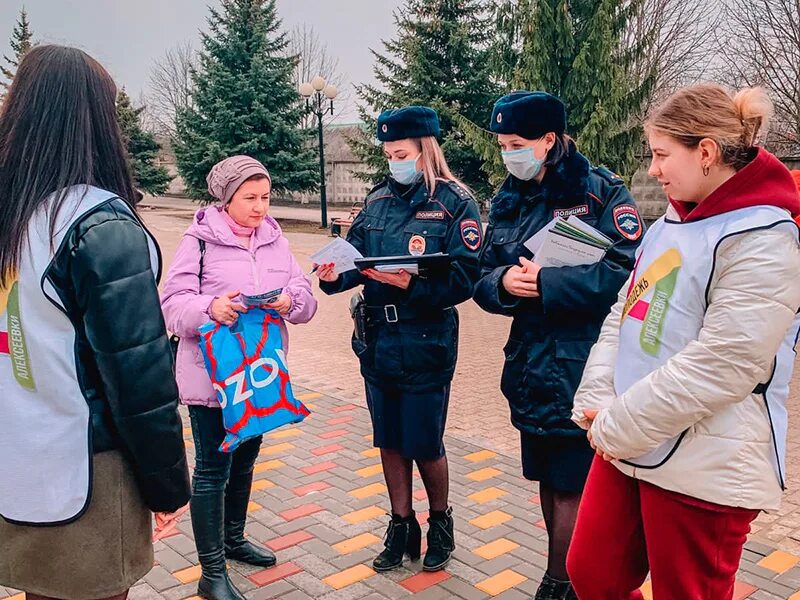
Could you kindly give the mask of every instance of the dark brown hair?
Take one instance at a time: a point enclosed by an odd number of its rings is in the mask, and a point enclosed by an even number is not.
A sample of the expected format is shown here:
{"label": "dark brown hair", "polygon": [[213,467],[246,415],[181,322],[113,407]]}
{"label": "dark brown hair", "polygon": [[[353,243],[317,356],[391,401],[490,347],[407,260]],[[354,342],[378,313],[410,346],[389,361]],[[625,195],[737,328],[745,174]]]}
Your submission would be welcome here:
{"label": "dark brown hair", "polygon": [[50,196],[57,193],[50,216],[51,233],[68,188],[75,185],[92,185],[109,191],[132,204],[136,198],[124,146],[116,117],[116,87],[110,75],[95,59],[78,49],[53,45],[33,47],[22,60],[0,112],[0,287],[5,286],[17,268],[31,217]]}

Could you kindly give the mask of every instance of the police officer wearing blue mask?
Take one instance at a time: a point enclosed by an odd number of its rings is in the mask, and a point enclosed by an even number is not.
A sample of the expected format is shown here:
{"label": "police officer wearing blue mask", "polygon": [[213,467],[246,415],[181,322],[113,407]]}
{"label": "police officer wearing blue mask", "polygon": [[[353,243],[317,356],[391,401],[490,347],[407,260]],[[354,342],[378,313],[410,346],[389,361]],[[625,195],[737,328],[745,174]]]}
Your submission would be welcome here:
{"label": "police officer wearing blue mask", "polygon": [[327,294],[338,293],[363,284],[366,316],[365,336],[354,335],[353,347],[360,360],[373,427],[374,445],[380,448],[384,474],[390,497],[392,514],[383,551],[373,562],[375,570],[385,571],[400,567],[406,553],[414,560],[420,556],[421,530],[412,507],[412,466],[417,463],[430,503],[428,547],[422,568],[432,572],[445,567],[455,547],[452,512],[448,500],[449,477],[443,439],[450,389],[457,359],[458,315],[455,306],[469,299],[479,274],[479,253],[483,238],[478,209],[469,191],[451,173],[436,139],[440,132],[438,115],[431,108],[414,106],[382,112],[377,121],[377,138],[382,144],[391,175],[369,192],[364,207],[351,226],[347,238],[365,257],[448,253],[452,262],[448,271],[423,277],[404,272],[348,271],[336,276],[331,264],[318,266],[321,289]]}
{"label": "police officer wearing blue mask", "polygon": [[[566,557],[582,492],[594,454],[583,431],[571,421],[573,399],[592,345],[597,339],[602,324],[634,264],[634,254],[645,229],[633,200],[621,179],[603,167],[592,167],[565,132],[567,123],[565,106],[558,98],[543,92],[516,91],[496,101],[490,127],[497,137],[509,175],[492,201],[489,221],[481,257],[481,278],[474,291],[474,299],[484,310],[513,318],[510,336],[504,349],[505,361],[500,388],[510,404],[512,424],[520,430],[523,473],[526,479],[539,482],[541,505],[549,537],[548,568],[535,599],[540,600],[575,598],[566,570]],[[555,218],[575,216],[596,228],[615,242],[601,262],[585,266],[540,268],[524,243]]]}

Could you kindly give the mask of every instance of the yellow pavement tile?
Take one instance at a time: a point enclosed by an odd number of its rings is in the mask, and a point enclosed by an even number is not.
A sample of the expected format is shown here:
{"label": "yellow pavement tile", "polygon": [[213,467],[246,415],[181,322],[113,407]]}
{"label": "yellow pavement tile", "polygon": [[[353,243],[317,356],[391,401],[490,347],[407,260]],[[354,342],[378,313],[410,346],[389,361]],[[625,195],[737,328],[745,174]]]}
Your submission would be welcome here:
{"label": "yellow pavement tile", "polygon": [[280,460],[270,460],[256,464],[254,469],[254,473],[259,474],[270,470],[274,470],[285,466],[284,462]]}
{"label": "yellow pavement tile", "polygon": [[[797,592],[791,596],[790,596],[788,600],[800,600],[800,591]],[[647,600],[651,600],[653,599],[649,599]],[[13,600],[13,596],[12,599],[10,600]]]}
{"label": "yellow pavement tile", "polygon": [[323,582],[335,589],[338,590],[353,584],[364,580],[375,575],[375,571],[365,565],[357,565],[339,573],[330,576],[323,579]]}
{"label": "yellow pavement tile", "polygon": [[201,567],[198,565],[193,567],[187,568],[173,573],[173,576],[177,578],[181,583],[186,584],[199,580],[201,575]]}
{"label": "yellow pavement tile", "polygon": [[789,570],[800,562],[800,557],[788,553],[783,551],[776,551],[761,560],[757,564],[762,567],[777,573],[781,574]]}
{"label": "yellow pavement tile", "polygon": [[253,482],[251,489],[257,491],[268,489],[274,487],[275,485],[274,483],[266,479],[261,479]]}
{"label": "yellow pavement tile", "polygon": [[313,392],[309,392],[307,393],[301,394],[295,397],[299,400],[302,401],[310,400],[322,397],[322,393]]}
{"label": "yellow pavement tile", "polygon": [[343,515],[343,519],[349,523],[354,524],[360,523],[367,520],[377,518],[385,515],[385,511],[377,506],[373,506]]}
{"label": "yellow pavement tile", "polygon": [[249,513],[251,512],[255,512],[262,509],[263,507],[259,504],[251,500],[248,504],[247,512]]}
{"label": "yellow pavement tile", "polygon": [[473,481],[481,482],[497,476],[503,472],[495,468],[488,467],[473,472],[466,475],[467,478]]}
{"label": "yellow pavement tile", "polygon": [[475,587],[491,596],[496,596],[526,581],[527,577],[508,569],[497,574],[483,581],[476,584]]}
{"label": "yellow pavement tile", "polygon": [[192,431],[191,427],[184,427],[182,431],[184,436],[190,436],[192,435]]}
{"label": "yellow pavement tile", "polygon": [[382,464],[378,464],[367,467],[357,470],[356,474],[361,477],[364,478],[376,475],[382,473]]}
{"label": "yellow pavement tile", "polygon": [[316,404],[310,403],[305,403],[305,406],[310,410],[314,410],[317,408]]}
{"label": "yellow pavement tile", "polygon": [[375,458],[380,456],[380,448],[371,448],[371,449],[361,452],[361,455],[367,458]]}
{"label": "yellow pavement tile", "polygon": [[298,436],[303,434],[302,430],[298,428],[290,428],[292,429],[281,430],[268,434],[267,438],[268,437],[272,439],[283,439]]}
{"label": "yellow pavement tile", "polygon": [[482,529],[487,529],[504,523],[512,519],[512,515],[506,513],[502,511],[496,510],[468,521],[473,525]]}
{"label": "yellow pavement tile", "polygon": [[467,460],[471,462],[479,462],[493,458],[497,456],[497,453],[487,450],[480,451],[469,454],[464,457]]}
{"label": "yellow pavement tile", "polygon": [[364,533],[353,538],[337,543],[332,546],[335,550],[341,554],[349,554],[356,551],[381,542],[382,539],[370,533]]}
{"label": "yellow pavement tile", "polygon": [[8,598],[7,600],[26,600],[24,592],[19,594],[15,594],[15,595]]}
{"label": "yellow pavement tile", "polygon": [[644,584],[640,589],[642,593],[645,600],[653,600],[652,582],[648,580]]}
{"label": "yellow pavement tile", "polygon": [[200,597],[198,596],[191,596],[191,597],[184,599],[187,600],[204,600]]}
{"label": "yellow pavement tile", "polygon": [[381,483],[375,483],[353,490],[348,494],[358,499],[363,499],[371,496],[380,494],[387,491],[387,487]]}
{"label": "yellow pavement tile", "polygon": [[482,504],[495,500],[507,495],[507,492],[495,487],[490,487],[478,492],[476,492],[468,496],[469,499],[477,503]]}
{"label": "yellow pavement tile", "polygon": [[520,547],[519,544],[505,538],[501,538],[479,547],[472,551],[475,554],[486,560],[490,560],[507,553]]}
{"label": "yellow pavement tile", "polygon": [[373,434],[369,434],[364,436],[364,439],[369,441],[373,441]]}
{"label": "yellow pavement tile", "polygon": [[259,452],[259,455],[264,456],[268,456],[283,453],[296,447],[292,444],[287,442],[288,443],[283,443],[265,447]]}

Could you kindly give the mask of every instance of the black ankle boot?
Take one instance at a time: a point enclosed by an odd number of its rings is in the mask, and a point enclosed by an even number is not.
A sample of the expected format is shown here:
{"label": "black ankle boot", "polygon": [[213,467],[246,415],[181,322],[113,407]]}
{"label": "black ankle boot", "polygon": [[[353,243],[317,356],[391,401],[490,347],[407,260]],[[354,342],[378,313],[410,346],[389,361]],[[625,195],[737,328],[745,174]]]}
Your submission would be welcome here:
{"label": "black ankle boot", "polygon": [[428,547],[423,563],[423,569],[426,571],[438,571],[444,568],[450,560],[451,554],[455,549],[454,536],[454,522],[452,516],[452,508],[449,508],[441,515],[432,516],[428,518],[429,528],[427,535]]}
{"label": "black ankle boot", "polygon": [[558,580],[545,573],[536,594],[534,600],[578,600],[569,580]]}
{"label": "black ankle boot", "polygon": [[201,578],[198,583],[198,596],[206,600],[245,600],[244,596],[238,591],[228,577],[223,540],[223,492],[193,495],[191,499],[191,518],[199,560],[202,570]]}
{"label": "black ankle boot", "polygon": [[385,549],[373,562],[373,568],[379,572],[392,570],[402,565],[404,555],[408,554],[412,560],[419,560],[421,553],[421,529],[413,510],[408,517],[402,518],[393,514],[385,536]]}
{"label": "black ankle boot", "polygon": [[230,559],[261,567],[273,567],[276,563],[276,557],[271,551],[264,547],[260,547],[250,542],[245,538],[244,533],[252,483],[252,472],[233,476],[229,480],[225,494],[225,556]]}

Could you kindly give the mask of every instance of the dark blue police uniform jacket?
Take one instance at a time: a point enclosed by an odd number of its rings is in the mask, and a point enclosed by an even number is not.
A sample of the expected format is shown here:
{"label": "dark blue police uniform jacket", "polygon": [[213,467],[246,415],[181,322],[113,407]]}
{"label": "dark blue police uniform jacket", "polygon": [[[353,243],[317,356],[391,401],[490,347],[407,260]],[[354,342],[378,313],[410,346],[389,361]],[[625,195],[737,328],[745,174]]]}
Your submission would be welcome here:
{"label": "dark blue police uniform jacket", "polygon": [[365,300],[369,308],[369,323],[366,348],[354,342],[354,349],[360,360],[362,374],[368,382],[378,385],[393,386],[406,391],[424,391],[438,389],[452,380],[457,359],[458,315],[454,307],[471,297],[473,286],[479,275],[479,255],[482,239],[482,231],[477,205],[469,193],[455,183],[439,180],[432,196],[421,179],[410,186],[402,186],[389,178],[371,190],[362,209],[350,228],[346,239],[366,257],[406,255],[414,253],[448,253],[452,261],[448,272],[427,277],[413,276],[409,288],[405,290],[369,279],[357,271],[344,272],[335,283],[320,282],[321,289],[329,294],[345,291],[363,283]]}
{"label": "dark blue police uniform jacket", "polygon": [[[630,194],[620,179],[604,168],[592,168],[571,142],[569,154],[556,166],[549,167],[541,184],[521,181],[509,175],[493,200],[481,258],[481,278],[475,287],[474,299],[485,311],[513,317],[509,339],[504,349],[505,360],[500,388],[510,404],[512,422],[519,430],[535,435],[586,435],[570,420],[573,401],[590,349],[597,340],[601,326],[634,264],[634,254],[644,232],[644,226]],[[502,286],[502,278],[510,266],[519,264],[519,257],[532,258],[532,253],[522,244],[556,217],[574,215],[601,231],[615,242],[602,261],[592,265],[541,269],[539,277],[540,298],[521,298],[510,295]]]}

